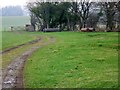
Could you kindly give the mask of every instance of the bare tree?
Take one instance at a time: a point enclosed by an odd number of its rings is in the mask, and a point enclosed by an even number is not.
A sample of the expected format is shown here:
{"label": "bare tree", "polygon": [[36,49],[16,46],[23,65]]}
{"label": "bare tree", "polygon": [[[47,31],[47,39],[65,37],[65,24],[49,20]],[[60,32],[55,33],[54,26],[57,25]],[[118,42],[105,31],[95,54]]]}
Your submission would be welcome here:
{"label": "bare tree", "polygon": [[115,25],[114,21],[115,22],[114,16],[115,18],[116,9],[116,5],[115,7],[116,2],[104,2],[103,5],[106,17],[106,29],[108,29],[108,31],[112,31]]}
{"label": "bare tree", "polygon": [[78,5],[80,5],[79,8],[80,6],[79,12],[81,19],[82,23],[82,27],[86,28],[84,27],[86,27],[86,23],[89,15],[90,5],[91,7],[91,2],[89,0],[85,1],[87,0],[81,0],[80,4]]}

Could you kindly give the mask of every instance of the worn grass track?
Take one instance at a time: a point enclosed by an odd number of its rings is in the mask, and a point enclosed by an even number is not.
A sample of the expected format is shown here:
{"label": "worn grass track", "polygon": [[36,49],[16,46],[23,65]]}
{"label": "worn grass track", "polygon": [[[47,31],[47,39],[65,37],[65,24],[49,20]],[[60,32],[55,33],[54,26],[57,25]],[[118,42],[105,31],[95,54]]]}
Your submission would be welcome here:
{"label": "worn grass track", "polygon": [[[28,50],[23,53],[18,57],[17,57],[13,60],[12,61],[7,67],[8,68],[3,69],[3,78],[2,87],[5,88],[23,88],[24,87],[23,84],[23,76],[22,72],[23,74],[24,65],[28,57],[39,48],[43,46],[47,45],[55,41],[54,40],[54,39],[50,37],[50,41],[45,42],[41,42],[40,39],[36,40],[34,40],[35,42],[31,42],[30,45],[32,43],[32,45]],[[48,36],[47,38],[49,38]],[[28,44],[27,46],[29,46]]]}
{"label": "worn grass track", "polygon": [[42,38],[43,36],[41,34],[35,34],[32,32],[27,33],[29,32],[18,31],[15,31],[13,32],[2,32],[2,52],[1,50],[2,58],[2,68],[6,67],[10,62],[11,64],[11,61],[20,55],[25,51],[29,49],[36,40],[37,39],[38,41],[40,37],[42,40],[40,41],[45,42],[47,41],[47,37],[45,36],[44,36],[46,38]]}

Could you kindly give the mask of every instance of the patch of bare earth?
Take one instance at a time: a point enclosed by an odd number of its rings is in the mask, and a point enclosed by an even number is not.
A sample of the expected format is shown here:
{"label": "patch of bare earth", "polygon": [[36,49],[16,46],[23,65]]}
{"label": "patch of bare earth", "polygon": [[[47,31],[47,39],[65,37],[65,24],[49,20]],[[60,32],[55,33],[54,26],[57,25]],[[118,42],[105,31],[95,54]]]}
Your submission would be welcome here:
{"label": "patch of bare earth", "polygon": [[[33,40],[35,41],[29,43],[29,44],[34,43],[32,47],[28,50],[23,53],[23,54],[16,58],[14,58],[16,59],[12,61],[7,67],[8,68],[6,68],[1,72],[3,72],[2,77],[3,81],[2,79],[2,86],[3,90],[5,88],[24,88],[23,76],[23,72],[24,66],[29,56],[33,53],[38,49],[42,47],[43,46],[49,45],[51,43],[55,42],[55,39],[52,37],[50,37],[48,42],[46,42],[42,45],[37,44],[39,45],[36,44],[39,43],[40,43],[40,39],[36,40]],[[7,51],[6,51],[3,53],[8,52],[9,52],[9,50]],[[13,49],[9,49],[11,50]]]}

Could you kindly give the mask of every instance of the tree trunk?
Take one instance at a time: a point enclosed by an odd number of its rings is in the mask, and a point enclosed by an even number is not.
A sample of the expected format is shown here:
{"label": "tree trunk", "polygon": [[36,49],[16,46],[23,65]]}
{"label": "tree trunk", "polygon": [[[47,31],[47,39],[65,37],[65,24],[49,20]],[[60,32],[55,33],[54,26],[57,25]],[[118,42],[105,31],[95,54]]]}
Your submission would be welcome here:
{"label": "tree trunk", "polygon": [[86,24],[85,20],[84,19],[83,24],[84,29],[86,27],[85,23]]}

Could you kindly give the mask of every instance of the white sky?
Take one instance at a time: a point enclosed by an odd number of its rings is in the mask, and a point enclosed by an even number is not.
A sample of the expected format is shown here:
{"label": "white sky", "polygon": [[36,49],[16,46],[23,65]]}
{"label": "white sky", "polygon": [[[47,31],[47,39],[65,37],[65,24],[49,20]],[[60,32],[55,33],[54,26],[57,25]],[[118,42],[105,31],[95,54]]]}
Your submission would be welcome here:
{"label": "white sky", "polygon": [[[0,0],[0,7],[10,6],[10,5],[14,6],[19,5],[23,6],[26,5],[26,2],[31,1],[36,1],[34,0]],[[95,1],[120,1],[118,0],[92,0]],[[57,0],[39,0],[42,1],[59,1]],[[72,1],[70,0],[59,0],[62,1]],[[78,0],[76,1],[80,1],[82,0]]]}
{"label": "white sky", "polygon": [[19,5],[23,6],[27,4],[25,3],[29,1],[30,0],[0,0],[0,7],[10,6],[10,5],[14,6]]}

